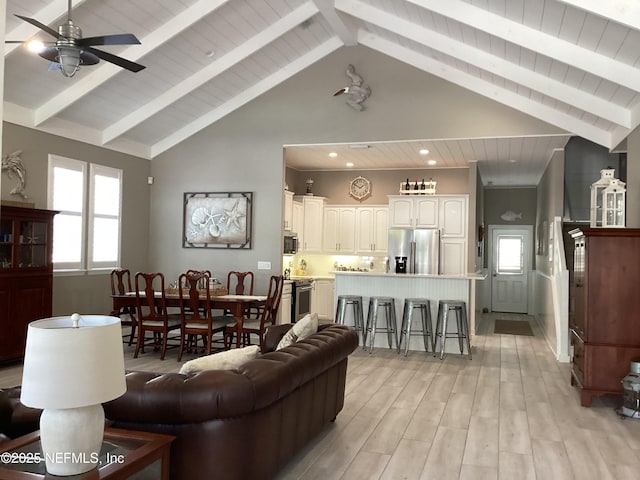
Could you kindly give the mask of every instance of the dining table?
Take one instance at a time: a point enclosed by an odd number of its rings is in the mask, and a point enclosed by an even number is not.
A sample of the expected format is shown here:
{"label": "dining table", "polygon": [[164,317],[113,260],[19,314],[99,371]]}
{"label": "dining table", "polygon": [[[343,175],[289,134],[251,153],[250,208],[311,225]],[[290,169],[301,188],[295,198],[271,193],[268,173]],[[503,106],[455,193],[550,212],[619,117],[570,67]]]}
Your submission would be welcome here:
{"label": "dining table", "polygon": [[[220,309],[231,312],[230,316],[235,322],[237,334],[236,339],[236,347],[240,348],[241,342],[244,316],[244,312],[249,308],[262,306],[266,303],[267,296],[257,295],[247,295],[228,294],[224,295],[210,295],[210,305],[211,309]],[[113,302],[113,308],[111,315],[117,315],[121,308],[128,307],[136,307],[136,292],[126,292],[128,293],[111,295]],[[180,297],[178,291],[165,292],[165,302],[167,307],[180,307]],[[204,307],[206,299],[206,295],[201,295],[200,301]],[[155,297],[160,297],[162,292],[155,292]]]}

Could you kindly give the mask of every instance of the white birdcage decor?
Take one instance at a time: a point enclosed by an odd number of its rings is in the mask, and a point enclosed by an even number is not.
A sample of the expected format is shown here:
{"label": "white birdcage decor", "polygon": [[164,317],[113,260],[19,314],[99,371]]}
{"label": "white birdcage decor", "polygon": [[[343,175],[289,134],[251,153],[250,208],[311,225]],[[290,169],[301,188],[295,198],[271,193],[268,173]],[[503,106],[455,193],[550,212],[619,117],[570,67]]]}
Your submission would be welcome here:
{"label": "white birdcage decor", "polygon": [[590,224],[591,227],[616,227],[621,228],[625,227],[625,210],[626,194],[625,183],[614,177],[615,170],[611,168],[601,169],[601,178],[591,185]]}

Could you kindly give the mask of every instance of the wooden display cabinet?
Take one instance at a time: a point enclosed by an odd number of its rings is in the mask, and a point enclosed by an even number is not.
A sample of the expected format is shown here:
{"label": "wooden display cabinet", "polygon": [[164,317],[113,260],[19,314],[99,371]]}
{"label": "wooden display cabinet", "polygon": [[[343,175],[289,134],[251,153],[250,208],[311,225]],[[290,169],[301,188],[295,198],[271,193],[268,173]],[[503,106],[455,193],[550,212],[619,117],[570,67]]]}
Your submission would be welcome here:
{"label": "wooden display cabinet", "polygon": [[0,362],[23,357],[26,338],[27,324],[34,320],[51,316],[52,308],[52,282],[53,270],[52,259],[53,219],[56,211],[6,206],[0,206]]}
{"label": "wooden display cabinet", "polygon": [[621,380],[629,372],[631,359],[640,357],[640,294],[638,290],[640,283],[640,229],[612,228],[580,228],[570,232],[574,239],[575,247],[571,278],[569,312],[570,336],[574,351],[571,383],[581,388],[581,406],[590,406],[592,397],[607,394],[622,394]]}

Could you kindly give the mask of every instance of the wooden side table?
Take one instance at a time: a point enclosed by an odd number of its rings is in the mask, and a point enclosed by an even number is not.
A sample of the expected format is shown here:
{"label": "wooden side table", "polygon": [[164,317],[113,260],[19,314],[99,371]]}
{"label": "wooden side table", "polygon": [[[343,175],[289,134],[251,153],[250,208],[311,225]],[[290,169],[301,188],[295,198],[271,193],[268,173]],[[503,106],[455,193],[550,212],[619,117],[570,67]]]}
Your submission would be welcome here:
{"label": "wooden side table", "polygon": [[[169,480],[170,446],[175,437],[161,434],[113,428],[107,427],[105,431],[98,467],[83,474],[65,477],[69,479],[98,480],[106,479],[113,480],[127,479],[142,471],[158,460],[160,464],[160,472],[147,476],[141,474],[140,478],[160,478],[164,480]],[[46,473],[45,462],[40,443],[39,430],[16,439],[0,444],[0,480],[28,480],[61,478]]]}

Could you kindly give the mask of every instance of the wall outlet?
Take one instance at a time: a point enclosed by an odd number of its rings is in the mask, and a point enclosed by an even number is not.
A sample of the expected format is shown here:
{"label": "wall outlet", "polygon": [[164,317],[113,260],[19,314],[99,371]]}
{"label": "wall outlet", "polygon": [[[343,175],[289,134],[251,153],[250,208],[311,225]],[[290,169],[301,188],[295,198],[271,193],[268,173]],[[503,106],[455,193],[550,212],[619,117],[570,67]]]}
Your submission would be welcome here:
{"label": "wall outlet", "polygon": [[258,270],[270,270],[271,268],[271,262],[267,261],[259,261],[258,264]]}

